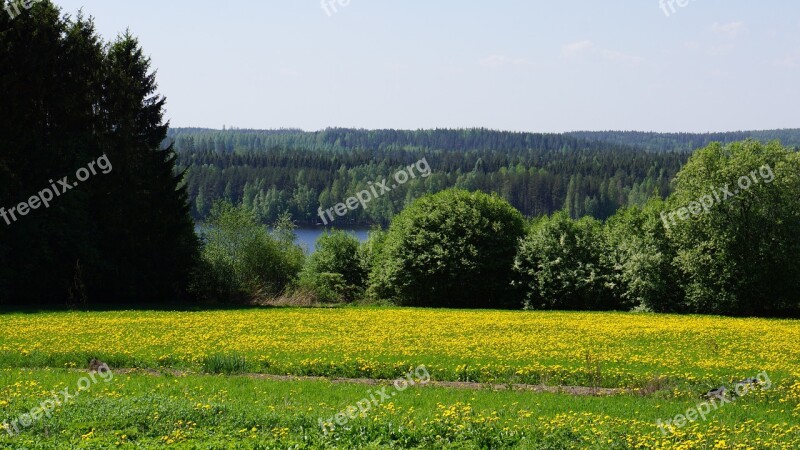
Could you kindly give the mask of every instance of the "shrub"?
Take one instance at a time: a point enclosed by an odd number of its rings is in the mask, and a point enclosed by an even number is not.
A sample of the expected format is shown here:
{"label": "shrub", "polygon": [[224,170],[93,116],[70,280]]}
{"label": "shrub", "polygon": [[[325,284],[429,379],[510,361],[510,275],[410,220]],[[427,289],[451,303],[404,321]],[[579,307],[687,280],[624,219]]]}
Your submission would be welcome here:
{"label": "shrub", "polygon": [[323,234],[316,243],[316,251],[309,257],[300,277],[300,287],[315,293],[319,300],[328,302],[340,300],[351,301],[363,294],[366,280],[366,273],[359,256],[359,240],[352,235],[343,231],[336,231]]}
{"label": "shrub", "polygon": [[633,207],[621,209],[606,222],[606,235],[611,248],[609,256],[614,268],[616,294],[624,305],[630,305],[641,310],[651,310],[657,312],[683,312],[687,309],[679,273],[674,263],[675,255],[674,247],[667,237],[667,232],[661,219],[661,214],[665,208],[665,204],[660,198],[653,198],[643,207]]}
{"label": "shrub", "polygon": [[368,273],[375,264],[380,255],[384,243],[386,239],[387,232],[376,226],[375,228],[371,229],[365,242],[361,243],[358,250],[358,253],[362,268]]}
{"label": "shrub", "polygon": [[370,276],[370,289],[378,297],[403,305],[465,308],[519,308],[522,300],[511,286],[512,267],[517,241],[524,233],[525,221],[521,214],[505,201],[496,196],[454,189],[420,198],[394,218],[386,235],[378,244],[380,251],[373,261]]}
{"label": "shrub", "polygon": [[713,144],[695,153],[677,176],[675,192],[670,196],[663,220],[676,249],[675,263],[686,278],[685,289],[688,303],[693,312],[744,315],[799,315],[800,309],[797,293],[800,288],[800,207],[800,154],[775,142],[766,145],[755,141],[746,141],[725,146]]}
{"label": "shrub", "polygon": [[295,244],[293,230],[288,219],[283,219],[277,225],[274,235],[256,221],[252,213],[242,207],[236,207],[224,201],[215,202],[212,209],[207,228],[203,233],[202,239],[204,243],[200,267],[194,277],[194,292],[203,298],[231,302],[250,300],[260,296],[278,295],[295,278],[302,266],[304,256],[301,248]]}
{"label": "shrub", "polygon": [[613,267],[603,255],[609,250],[600,222],[588,216],[576,221],[571,219],[566,212],[559,212],[550,217],[544,217],[536,220],[520,244],[514,267],[518,278],[515,282],[525,288],[525,309],[605,310],[626,308],[615,295],[613,281]]}

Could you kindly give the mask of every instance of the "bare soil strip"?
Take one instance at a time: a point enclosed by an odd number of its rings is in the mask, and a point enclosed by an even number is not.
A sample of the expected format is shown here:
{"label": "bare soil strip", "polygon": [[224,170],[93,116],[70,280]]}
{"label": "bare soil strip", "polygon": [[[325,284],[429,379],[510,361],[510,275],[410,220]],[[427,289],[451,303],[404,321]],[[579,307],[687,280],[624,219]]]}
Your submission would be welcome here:
{"label": "bare soil strip", "polygon": [[[620,388],[605,388],[582,386],[556,386],[521,384],[497,384],[472,382],[432,381],[425,384],[417,384],[418,387],[439,387],[476,390],[515,390],[542,393],[550,393],[565,394],[577,396],[610,396],[636,392],[636,390]],[[247,373],[230,375],[234,377],[242,377],[275,381],[306,381],[329,382],[335,384],[349,384],[380,385],[391,384],[393,380],[361,378],[331,378],[315,376],[300,376]],[[166,373],[176,376],[191,375],[215,375],[182,371],[171,369],[132,369],[111,369],[114,374],[142,374],[160,376]]]}

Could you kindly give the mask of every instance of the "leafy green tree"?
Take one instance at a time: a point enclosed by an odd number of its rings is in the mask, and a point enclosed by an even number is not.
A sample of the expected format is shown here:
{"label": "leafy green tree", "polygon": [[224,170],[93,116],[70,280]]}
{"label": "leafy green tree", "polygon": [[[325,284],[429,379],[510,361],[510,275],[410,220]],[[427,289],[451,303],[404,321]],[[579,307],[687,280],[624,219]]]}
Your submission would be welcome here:
{"label": "leafy green tree", "polygon": [[316,243],[316,251],[308,258],[305,266],[300,276],[300,286],[314,292],[323,301],[335,301],[340,300],[351,301],[363,294],[366,282],[366,273],[359,254],[360,241],[351,234],[344,231],[334,231],[323,234]]}
{"label": "leafy green tree", "polygon": [[290,239],[285,236],[292,232],[282,225],[274,237],[263,225],[257,222],[253,213],[242,206],[236,207],[225,201],[218,201],[213,205],[207,229],[203,233],[202,265],[195,275],[194,289],[196,294],[210,300],[219,300],[229,302],[238,302],[277,295],[283,291],[291,281],[295,279],[302,266],[302,260],[298,261],[296,255],[303,252],[294,244],[286,244]]}
{"label": "leafy green tree", "polygon": [[380,254],[373,263],[370,280],[372,292],[379,297],[404,305],[469,308],[519,308],[522,300],[511,286],[511,272],[517,241],[524,233],[525,221],[521,214],[502,199],[482,193],[454,189],[421,198],[395,217],[381,246]]}
{"label": "leafy green tree", "polygon": [[800,198],[800,155],[791,149],[782,147],[778,142],[764,144],[749,140],[728,145],[712,144],[695,154],[677,176],[675,192],[670,197],[663,221],[676,248],[676,264],[686,278],[685,289],[690,308],[695,312],[743,315],[800,315],[800,303],[797,293],[800,288]]}
{"label": "leafy green tree", "polygon": [[624,304],[657,312],[683,312],[687,311],[680,275],[674,264],[676,254],[661,218],[661,213],[665,211],[665,204],[660,198],[654,197],[642,207],[632,207],[621,209],[606,222],[606,234],[610,247],[607,255],[614,267],[614,279],[615,294]]}
{"label": "leafy green tree", "polygon": [[273,279],[274,284],[281,287],[281,291],[297,280],[298,274],[304,266],[306,258],[305,252],[301,246],[297,244],[296,225],[288,212],[283,212],[278,218],[272,226],[273,230],[271,234],[276,241],[278,246],[280,257],[273,262],[274,268],[272,272],[274,274]]}
{"label": "leafy green tree", "polygon": [[526,309],[606,310],[617,309],[627,309],[628,305],[622,303],[615,297],[613,267],[604,255],[608,254],[609,246],[604,236],[601,223],[595,219],[587,217],[577,220],[570,219],[568,211],[561,211],[552,216],[537,219],[521,242],[515,261],[514,269],[518,277],[515,283],[524,287],[526,295],[525,303]]}
{"label": "leafy green tree", "polygon": [[[361,265],[365,272],[368,274],[375,265],[380,255],[387,235],[386,231],[377,226],[369,231],[367,239],[362,243],[359,246],[358,252]],[[368,282],[368,276],[366,281]]]}

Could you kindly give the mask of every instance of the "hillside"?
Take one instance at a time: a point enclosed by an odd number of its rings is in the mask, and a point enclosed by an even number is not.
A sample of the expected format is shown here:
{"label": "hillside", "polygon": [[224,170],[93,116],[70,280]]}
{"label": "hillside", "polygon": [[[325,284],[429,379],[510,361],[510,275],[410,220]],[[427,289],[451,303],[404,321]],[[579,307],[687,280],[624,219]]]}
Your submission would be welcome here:
{"label": "hillside", "polygon": [[186,170],[188,191],[195,219],[203,220],[215,199],[224,198],[248,205],[263,222],[273,222],[282,211],[290,211],[297,221],[316,224],[318,207],[327,208],[364,189],[368,182],[390,178],[398,169],[425,158],[434,173],[430,177],[410,181],[372,204],[368,210],[357,211],[347,216],[351,224],[385,224],[408,203],[423,195],[454,187],[497,193],[528,216],[548,214],[566,207],[575,218],[586,214],[605,219],[622,206],[642,203],[654,193],[665,197],[670,191],[669,182],[688,157],[689,152],[651,152],[627,145],[566,135],[506,132],[481,129],[449,130],[372,130],[330,129],[318,132],[305,132],[298,130],[217,130],[180,128],[170,130],[169,136],[175,143],[179,168]]}

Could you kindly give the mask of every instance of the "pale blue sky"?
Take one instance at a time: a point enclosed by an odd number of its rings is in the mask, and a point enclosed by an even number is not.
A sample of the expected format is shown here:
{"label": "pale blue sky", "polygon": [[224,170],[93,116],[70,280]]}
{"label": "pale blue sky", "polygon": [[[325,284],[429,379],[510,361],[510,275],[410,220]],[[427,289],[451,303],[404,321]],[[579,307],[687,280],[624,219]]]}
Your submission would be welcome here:
{"label": "pale blue sky", "polygon": [[669,131],[714,131],[800,127],[800,3],[787,0],[694,0],[665,14],[657,0],[485,0],[353,0],[327,15],[319,0],[247,0],[232,2],[197,0],[55,0],[67,13],[83,9],[95,17],[99,33],[110,39],[127,27],[138,36],[157,69],[161,93],[168,97],[168,117],[174,126],[271,128],[292,127],[315,130],[330,126],[378,128],[488,127],[498,129],[548,132],[615,129]]}

